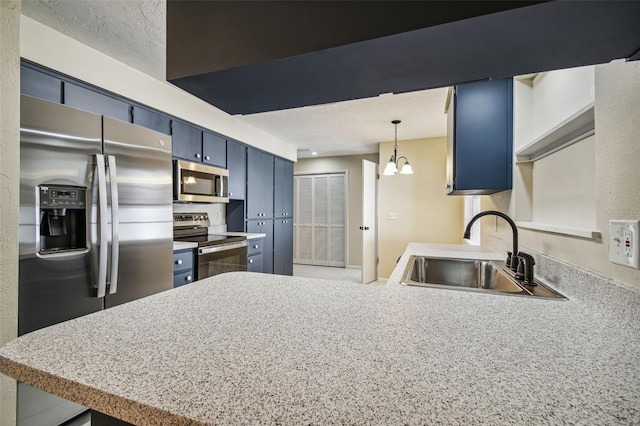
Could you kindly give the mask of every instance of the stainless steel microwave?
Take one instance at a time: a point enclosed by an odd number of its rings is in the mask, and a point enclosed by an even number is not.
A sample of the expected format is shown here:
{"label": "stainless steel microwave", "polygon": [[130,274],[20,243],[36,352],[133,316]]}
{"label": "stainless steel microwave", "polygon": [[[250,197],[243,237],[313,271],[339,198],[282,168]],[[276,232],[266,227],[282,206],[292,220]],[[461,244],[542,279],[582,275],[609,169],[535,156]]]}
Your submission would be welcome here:
{"label": "stainless steel microwave", "polygon": [[228,170],[191,162],[179,160],[174,160],[174,201],[179,202],[191,202],[208,203],[229,202],[228,189]]}

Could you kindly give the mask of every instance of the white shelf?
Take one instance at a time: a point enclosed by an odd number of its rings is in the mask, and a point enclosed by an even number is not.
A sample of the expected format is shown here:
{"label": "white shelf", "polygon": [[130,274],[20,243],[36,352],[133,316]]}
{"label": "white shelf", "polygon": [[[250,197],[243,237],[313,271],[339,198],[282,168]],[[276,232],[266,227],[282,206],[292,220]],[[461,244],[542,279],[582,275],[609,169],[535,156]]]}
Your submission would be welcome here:
{"label": "white shelf", "polygon": [[533,230],[565,235],[575,236],[578,237],[597,240],[601,239],[601,233],[597,230],[585,228],[577,228],[562,226],[532,222],[516,222],[518,228],[528,229]]}
{"label": "white shelf", "polygon": [[524,147],[516,151],[516,158],[518,162],[532,162],[544,157],[594,134],[595,130],[594,109],[594,104],[592,102],[541,136]]}

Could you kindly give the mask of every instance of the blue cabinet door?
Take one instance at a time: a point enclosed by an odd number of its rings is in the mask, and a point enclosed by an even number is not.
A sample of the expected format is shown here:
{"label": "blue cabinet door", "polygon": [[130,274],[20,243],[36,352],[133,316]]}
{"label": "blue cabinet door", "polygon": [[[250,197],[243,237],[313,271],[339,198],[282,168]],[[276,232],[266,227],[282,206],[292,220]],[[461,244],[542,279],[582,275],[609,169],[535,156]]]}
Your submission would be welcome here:
{"label": "blue cabinet door", "polygon": [[190,124],[174,119],[172,122],[172,150],[173,156],[193,162],[202,162],[202,130]]}
{"label": "blue cabinet door", "polygon": [[247,152],[247,219],[257,218],[256,219],[273,217],[274,171],[274,156],[248,147]]}
{"label": "blue cabinet door", "polygon": [[512,165],[513,121],[512,78],[506,78],[470,83],[456,86],[454,90],[453,119],[453,134],[448,136],[450,144],[447,167],[452,169],[447,173],[452,180],[448,188],[450,194],[489,194],[512,188]]}
{"label": "blue cabinet door", "polygon": [[134,106],[133,109],[133,123],[137,125],[163,133],[167,134],[171,134],[171,119],[167,116],[157,112],[155,112],[145,108]]}
{"label": "blue cabinet door", "polygon": [[284,219],[274,219],[273,239],[274,243],[273,267],[275,274],[288,275],[293,275],[293,218],[286,218]]}
{"label": "blue cabinet door", "polygon": [[245,190],[247,182],[246,172],[247,168],[247,150],[246,146],[240,143],[228,140],[226,144],[227,148],[226,152],[227,158],[227,166],[229,173],[229,198],[233,200],[245,200]]}
{"label": "blue cabinet door", "polygon": [[21,85],[21,94],[24,94],[53,102],[58,103],[62,103],[62,81],[59,79],[39,71],[35,70],[24,65],[21,65],[20,83]]}
{"label": "blue cabinet door", "polygon": [[67,82],[64,82],[64,104],[68,105],[72,107],[103,115],[125,122],[131,122],[131,106],[126,102],[84,87]]}
{"label": "blue cabinet door", "polygon": [[203,153],[202,157],[203,163],[227,169],[226,152],[227,148],[226,143],[226,139],[216,134],[205,131],[203,132],[202,149]]}
{"label": "blue cabinet door", "polygon": [[289,161],[276,157],[274,164],[274,206],[273,217],[276,218],[293,216],[293,163]]}

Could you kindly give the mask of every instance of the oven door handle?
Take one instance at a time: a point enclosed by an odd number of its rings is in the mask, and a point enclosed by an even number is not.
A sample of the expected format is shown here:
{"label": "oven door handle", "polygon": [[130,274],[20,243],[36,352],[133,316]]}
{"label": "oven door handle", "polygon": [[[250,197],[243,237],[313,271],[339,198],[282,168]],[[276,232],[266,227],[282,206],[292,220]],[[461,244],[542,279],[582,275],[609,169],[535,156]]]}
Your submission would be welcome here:
{"label": "oven door handle", "polygon": [[229,250],[240,248],[248,246],[248,241],[240,241],[242,242],[224,244],[210,247],[202,248],[198,250],[198,255],[202,255]]}

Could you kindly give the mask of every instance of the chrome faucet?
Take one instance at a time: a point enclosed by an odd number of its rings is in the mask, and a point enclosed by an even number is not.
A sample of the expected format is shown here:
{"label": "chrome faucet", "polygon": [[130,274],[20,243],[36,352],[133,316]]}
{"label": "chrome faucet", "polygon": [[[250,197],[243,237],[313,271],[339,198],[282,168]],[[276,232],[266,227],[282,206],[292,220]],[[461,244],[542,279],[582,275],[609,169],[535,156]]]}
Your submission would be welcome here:
{"label": "chrome faucet", "polygon": [[478,219],[487,215],[493,215],[498,216],[506,220],[512,228],[513,236],[513,247],[512,252],[508,252],[509,254],[506,263],[507,265],[512,271],[517,272],[519,263],[518,250],[518,231],[515,222],[510,217],[503,213],[498,211],[489,210],[489,211],[480,212],[471,219],[467,225],[463,237],[465,239],[469,239],[472,225]]}

